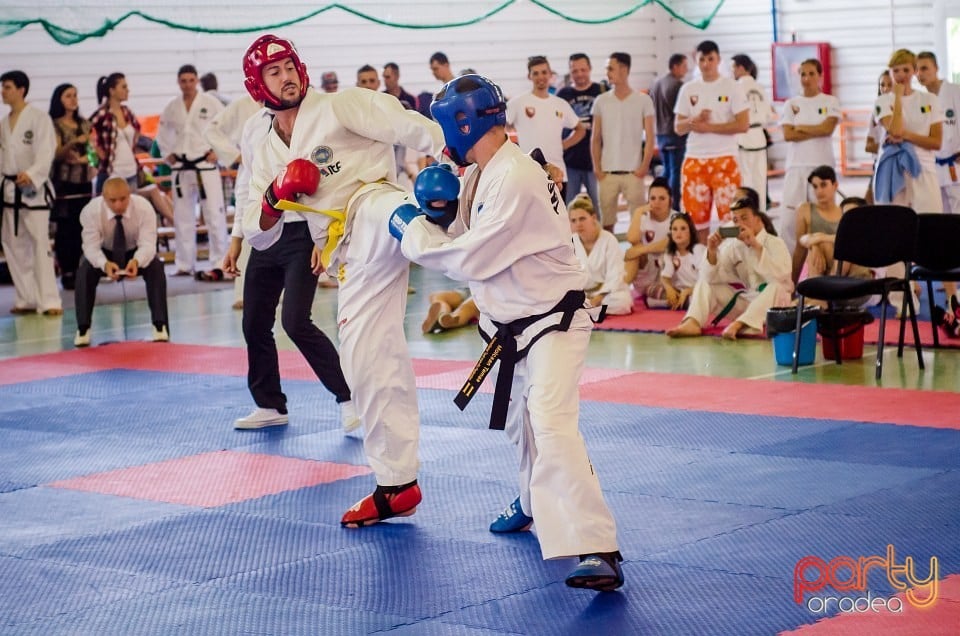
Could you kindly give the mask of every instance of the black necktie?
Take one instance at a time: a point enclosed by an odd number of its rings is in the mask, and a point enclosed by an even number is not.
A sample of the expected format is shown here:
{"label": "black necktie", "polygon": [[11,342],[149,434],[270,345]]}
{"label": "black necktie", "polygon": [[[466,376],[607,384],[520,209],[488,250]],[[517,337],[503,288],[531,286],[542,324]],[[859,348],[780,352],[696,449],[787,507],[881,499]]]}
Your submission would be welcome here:
{"label": "black necktie", "polygon": [[116,215],[114,219],[116,223],[113,240],[113,246],[112,250],[114,262],[122,269],[126,267],[126,250],[127,250],[125,233],[122,223],[123,215]]}

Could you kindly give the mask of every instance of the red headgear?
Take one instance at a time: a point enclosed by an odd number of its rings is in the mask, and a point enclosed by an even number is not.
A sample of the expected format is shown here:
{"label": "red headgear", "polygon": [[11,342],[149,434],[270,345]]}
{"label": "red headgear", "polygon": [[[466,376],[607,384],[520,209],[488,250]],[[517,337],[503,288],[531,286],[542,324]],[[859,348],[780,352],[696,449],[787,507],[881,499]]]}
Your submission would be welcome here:
{"label": "red headgear", "polygon": [[262,103],[269,108],[279,110],[291,107],[282,105],[278,97],[272,95],[263,82],[262,73],[263,68],[267,65],[287,58],[291,58],[298,72],[301,85],[300,94],[301,100],[306,94],[309,83],[306,67],[301,61],[292,42],[273,35],[264,35],[257,39],[247,50],[243,59],[244,83],[246,88],[253,99]]}

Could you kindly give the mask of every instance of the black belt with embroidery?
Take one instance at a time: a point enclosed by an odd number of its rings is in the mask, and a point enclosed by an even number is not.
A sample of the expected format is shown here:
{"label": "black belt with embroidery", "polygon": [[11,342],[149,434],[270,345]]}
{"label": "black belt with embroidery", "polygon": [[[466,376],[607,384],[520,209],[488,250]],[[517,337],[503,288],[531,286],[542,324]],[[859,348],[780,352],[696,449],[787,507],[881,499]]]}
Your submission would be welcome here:
{"label": "black belt with embroidery", "polygon": [[[459,409],[463,410],[474,396],[495,363],[499,360],[501,364],[494,393],[489,428],[502,431],[505,426],[515,366],[527,353],[530,347],[542,336],[553,331],[567,331],[576,311],[584,306],[585,294],[582,290],[572,290],[567,292],[558,304],[548,312],[506,323],[492,322],[497,328],[467,380],[453,401]],[[562,313],[562,318],[558,324],[548,326],[542,331],[534,336],[523,352],[518,352],[516,337],[536,322],[556,313]]]}

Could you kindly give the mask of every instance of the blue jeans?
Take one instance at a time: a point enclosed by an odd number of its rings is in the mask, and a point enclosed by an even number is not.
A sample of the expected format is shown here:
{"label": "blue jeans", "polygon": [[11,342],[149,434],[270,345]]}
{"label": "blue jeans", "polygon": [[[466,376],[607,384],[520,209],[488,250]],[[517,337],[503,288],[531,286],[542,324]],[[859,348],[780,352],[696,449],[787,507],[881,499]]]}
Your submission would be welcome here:
{"label": "blue jeans", "polygon": [[673,209],[680,209],[681,201],[681,170],[685,155],[686,143],[686,136],[672,135],[657,135],[657,145],[664,171],[664,176],[668,181],[671,193]]}
{"label": "blue jeans", "polygon": [[599,211],[599,201],[596,177],[592,170],[575,169],[567,168],[566,203],[568,206],[578,194],[580,194],[582,187],[586,188],[587,192],[590,197],[595,209]]}

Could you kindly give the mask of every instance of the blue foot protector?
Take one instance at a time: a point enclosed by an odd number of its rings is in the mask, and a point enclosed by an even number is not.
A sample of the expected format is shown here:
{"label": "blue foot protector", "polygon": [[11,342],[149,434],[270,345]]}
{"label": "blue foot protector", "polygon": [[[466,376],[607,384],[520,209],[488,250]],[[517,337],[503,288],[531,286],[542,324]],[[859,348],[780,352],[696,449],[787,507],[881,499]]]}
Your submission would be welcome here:
{"label": "blue foot protector", "polygon": [[509,533],[525,531],[529,529],[533,522],[532,518],[523,513],[520,502],[519,496],[500,514],[490,526],[490,531],[494,533]]}

